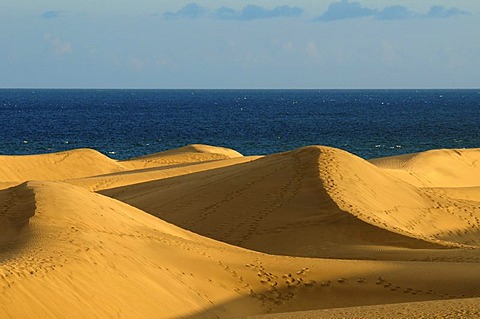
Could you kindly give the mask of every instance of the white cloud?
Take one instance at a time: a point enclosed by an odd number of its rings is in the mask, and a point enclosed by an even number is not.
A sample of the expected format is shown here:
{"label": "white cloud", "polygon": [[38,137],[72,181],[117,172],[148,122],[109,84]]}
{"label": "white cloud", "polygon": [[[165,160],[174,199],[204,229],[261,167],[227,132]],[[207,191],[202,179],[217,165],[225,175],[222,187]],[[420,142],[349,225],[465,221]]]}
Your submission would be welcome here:
{"label": "white cloud", "polygon": [[322,58],[322,55],[315,42],[313,41],[309,41],[306,46],[305,50],[308,56],[313,60],[317,62],[320,62]]}
{"label": "white cloud", "polygon": [[140,71],[144,68],[145,64],[142,60],[136,57],[130,57],[129,60],[129,64],[130,68],[131,68],[135,71]]}
{"label": "white cloud", "polygon": [[385,64],[390,64],[394,62],[396,55],[395,49],[393,47],[386,39],[382,40],[382,59]]}
{"label": "white cloud", "polygon": [[167,59],[163,57],[159,57],[155,62],[155,66],[158,67],[164,67],[169,65],[168,61]]}
{"label": "white cloud", "polygon": [[71,44],[69,42],[65,41],[60,38],[56,36],[54,36],[48,33],[44,37],[44,39],[49,45],[53,51],[55,55],[60,56],[71,54],[73,51]]}
{"label": "white cloud", "polygon": [[285,43],[284,42],[282,46],[283,50],[290,52],[294,51],[294,46],[292,42],[290,41],[289,41]]}

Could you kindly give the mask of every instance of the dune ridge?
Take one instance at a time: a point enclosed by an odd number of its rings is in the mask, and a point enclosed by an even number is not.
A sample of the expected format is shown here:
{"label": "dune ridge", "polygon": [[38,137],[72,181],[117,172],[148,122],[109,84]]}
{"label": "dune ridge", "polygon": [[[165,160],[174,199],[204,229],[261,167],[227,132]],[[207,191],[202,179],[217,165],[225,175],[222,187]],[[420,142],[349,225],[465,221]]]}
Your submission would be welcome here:
{"label": "dune ridge", "polygon": [[243,155],[234,150],[222,147],[199,144],[192,144],[175,149],[130,159],[121,162],[122,164],[131,168],[145,168],[179,164],[203,162],[242,157]]}
{"label": "dune ridge", "polygon": [[171,165],[184,165],[232,158],[243,157],[240,153],[226,148],[197,144],[193,144],[181,148],[122,161],[114,160],[95,150],[86,148],[47,154],[31,155],[0,155],[0,179],[4,182],[21,182],[29,180],[60,180],[75,179],[117,173],[137,169],[153,168]]}
{"label": "dune ridge", "polygon": [[[478,246],[480,242],[478,235],[480,228],[479,218],[480,216],[479,203],[474,201],[461,201],[442,196],[433,189],[417,187],[398,177],[373,165],[362,159],[340,150],[327,149],[323,152],[337,155],[331,166],[321,172],[330,183],[326,190],[337,201],[342,209],[349,210],[361,219],[367,220],[375,218],[374,223],[380,222],[384,227],[422,239],[448,246],[453,245]],[[443,169],[434,161],[432,165],[422,164],[429,172],[434,166],[439,171]],[[364,216],[364,211],[369,211],[372,215]],[[480,175],[476,175],[476,183],[479,183]],[[453,162],[447,162],[445,167],[450,167]],[[460,169],[461,175],[468,174]],[[475,151],[478,157],[480,152]],[[430,180],[432,184],[436,180]],[[434,159],[438,161],[437,155]]]}
{"label": "dune ridge", "polygon": [[[363,247],[367,245],[424,248],[466,246],[478,245],[478,202],[454,201],[448,198],[436,197],[434,192],[419,188],[362,159],[341,150],[324,147],[311,146],[288,152],[260,158],[250,162],[203,172],[101,191],[105,194],[121,200],[175,224],[206,236],[248,248],[276,254],[312,256],[320,257],[332,254],[333,246],[346,245]],[[298,240],[304,244],[300,249],[297,245]]]}
{"label": "dune ridge", "polygon": [[78,185],[93,191],[100,191],[111,188],[131,185],[178,176],[190,174],[222,167],[235,165],[255,160],[259,156],[248,156],[213,160],[215,159],[206,160],[205,156],[202,161],[190,163],[191,162],[177,164],[153,166],[146,168],[135,168],[121,172],[69,180],[67,181],[72,184]]}
{"label": "dune ridge", "polygon": [[[406,157],[367,161],[341,150],[319,146],[306,147],[288,152],[260,157],[242,157],[233,151],[196,145],[150,157],[117,162],[91,150],[70,151],[63,161],[64,153],[1,158],[4,188],[0,190],[0,316],[8,318],[46,318],[57,317],[80,318],[233,318],[273,314],[281,318],[364,316],[381,319],[386,311],[397,311],[408,317],[421,313],[439,315],[460,314],[475,316],[474,306],[480,297],[480,266],[478,220],[480,207],[477,190],[480,186],[479,174],[463,183],[448,175],[456,171],[450,167],[458,160],[460,177],[476,170],[476,150],[468,151],[468,160],[458,158],[449,151],[437,153],[432,165],[428,165],[428,156],[419,164]],[[444,179],[423,171],[449,172]],[[448,158],[444,170],[440,158],[445,153]]]}

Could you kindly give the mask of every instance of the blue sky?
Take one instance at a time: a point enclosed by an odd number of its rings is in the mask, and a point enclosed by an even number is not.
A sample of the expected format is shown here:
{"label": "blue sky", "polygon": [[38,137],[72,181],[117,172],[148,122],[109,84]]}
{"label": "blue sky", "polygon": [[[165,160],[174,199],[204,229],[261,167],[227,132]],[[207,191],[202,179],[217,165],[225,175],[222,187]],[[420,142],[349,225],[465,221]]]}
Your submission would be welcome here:
{"label": "blue sky", "polygon": [[92,0],[79,1],[63,0],[0,0],[0,87],[94,88],[480,88],[480,1],[464,0],[396,0],[391,1],[363,0],[232,1]]}

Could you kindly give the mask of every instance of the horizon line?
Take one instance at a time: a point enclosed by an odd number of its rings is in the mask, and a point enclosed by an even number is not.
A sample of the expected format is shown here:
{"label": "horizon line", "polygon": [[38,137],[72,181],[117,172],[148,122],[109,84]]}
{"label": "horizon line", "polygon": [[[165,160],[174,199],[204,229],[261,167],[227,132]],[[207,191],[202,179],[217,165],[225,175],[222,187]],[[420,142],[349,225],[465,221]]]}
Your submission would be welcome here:
{"label": "horizon line", "polygon": [[249,88],[237,88],[233,87],[229,88],[224,88],[206,87],[202,88],[188,87],[175,87],[169,88],[147,87],[143,88],[137,87],[0,87],[0,90],[220,90],[293,90],[363,90],[480,90],[480,86],[478,87],[356,87],[347,87],[318,88],[272,87],[263,87],[257,88],[253,87]]}

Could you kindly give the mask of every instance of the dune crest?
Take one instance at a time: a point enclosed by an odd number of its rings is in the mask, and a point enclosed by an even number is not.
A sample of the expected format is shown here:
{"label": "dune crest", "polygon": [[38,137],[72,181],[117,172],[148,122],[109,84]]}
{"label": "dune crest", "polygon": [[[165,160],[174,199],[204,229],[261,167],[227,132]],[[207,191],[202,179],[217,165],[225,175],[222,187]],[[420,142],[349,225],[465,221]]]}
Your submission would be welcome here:
{"label": "dune crest", "polygon": [[69,183],[81,186],[92,191],[102,191],[107,189],[137,184],[184,175],[211,170],[223,167],[236,165],[255,160],[259,156],[249,156],[245,157],[237,157],[225,159],[211,160],[188,163],[154,166],[157,164],[152,164],[152,166],[147,168],[131,169],[127,171],[96,176],[68,180]]}
{"label": "dune crest", "polygon": [[154,167],[169,165],[173,165],[194,163],[219,160],[242,157],[243,155],[236,151],[228,148],[198,144],[193,144],[175,149],[130,159],[122,162],[122,164],[134,169]]}
{"label": "dune crest", "polygon": [[[480,230],[480,210],[477,202],[456,200],[450,198],[432,188],[422,188],[416,187],[391,173],[382,169],[344,151],[333,149],[324,149],[325,158],[322,162],[325,168],[321,172],[322,178],[328,182],[327,191],[339,205],[341,209],[351,212],[363,220],[378,224],[387,229],[417,238],[448,246],[453,245],[480,245],[480,239],[477,234]],[[480,175],[475,175],[476,181],[480,185]]]}

